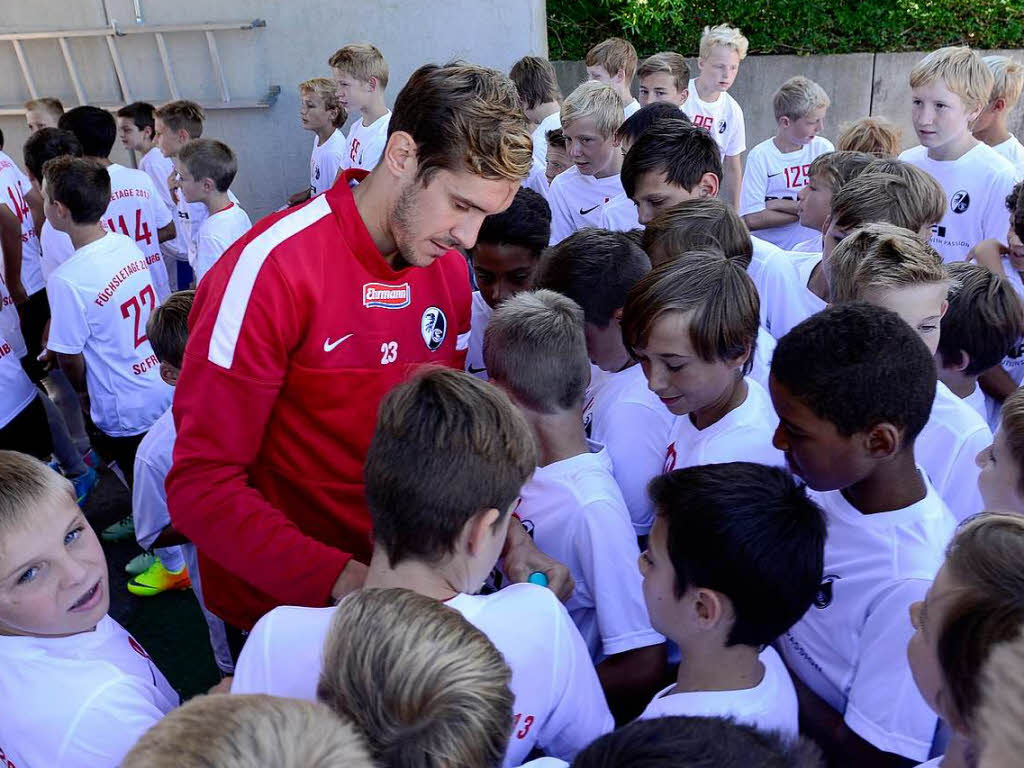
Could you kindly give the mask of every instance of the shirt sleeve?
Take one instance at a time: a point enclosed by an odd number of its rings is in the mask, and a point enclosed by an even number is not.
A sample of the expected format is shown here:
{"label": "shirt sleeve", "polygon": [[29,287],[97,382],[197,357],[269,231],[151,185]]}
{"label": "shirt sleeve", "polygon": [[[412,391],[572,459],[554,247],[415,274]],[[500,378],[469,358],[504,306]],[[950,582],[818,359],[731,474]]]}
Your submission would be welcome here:
{"label": "shirt sleeve", "polygon": [[210,352],[221,342],[211,337],[224,303],[232,300],[224,295],[235,270],[247,266],[237,262],[237,255],[248,243],[248,235],[230,248],[231,268],[212,270],[200,285],[190,317],[190,331],[182,372],[175,390],[173,413],[177,431],[173,465],[167,480],[168,505],[174,528],[190,539],[205,556],[283,605],[325,605],[335,581],[352,556],[305,534],[249,482],[248,468],[255,462],[290,363],[290,352],[302,339],[304,301],[295,299],[272,255],[264,261],[253,283],[228,367],[212,362]]}
{"label": "shirt sleeve", "polygon": [[647,533],[653,521],[654,507],[647,493],[647,485],[652,478],[663,473],[670,422],[643,404],[626,402],[618,404],[610,410],[601,429],[602,437],[612,461],[614,476],[621,491],[637,534]]}
{"label": "shirt sleeve", "polygon": [[555,245],[572,234],[575,230],[564,193],[556,178],[550,187],[548,197],[552,215],[551,222],[551,232],[549,245]]}
{"label": "shirt sleeve", "polygon": [[989,191],[992,203],[984,208],[981,221],[982,239],[994,238],[1001,242],[1005,240],[1007,232],[1007,212],[1004,202],[1012,191],[1015,183],[1014,177],[1009,172],[1001,173],[993,179]]}
{"label": "shirt sleeve", "polygon": [[62,275],[51,275],[47,285],[47,295],[51,311],[51,319],[47,347],[52,351],[65,354],[77,354],[82,352],[91,333],[87,319],[85,307],[79,295]]}
{"label": "shirt sleeve", "polygon": [[202,227],[198,238],[195,268],[197,286],[200,281],[226,250],[227,245],[218,237]]}
{"label": "shirt sleeve", "polygon": [[735,130],[732,134],[729,142],[723,154],[729,157],[735,156],[743,153],[746,149],[745,134],[745,124],[742,110],[738,103],[734,102],[734,108],[733,121],[735,126]]}
{"label": "shirt sleeve", "polygon": [[993,436],[989,426],[985,425],[974,430],[962,443],[950,466],[950,471],[944,488],[939,493],[958,522],[984,511],[984,504],[978,486],[978,478],[981,471],[976,462],[977,455],[992,444]]}
{"label": "shirt sleeve", "polygon": [[334,181],[338,174],[343,168],[343,163],[344,157],[342,153],[334,152],[325,152],[321,154],[319,165],[321,172],[321,180],[320,185],[321,189],[326,190],[333,186]]}
{"label": "shirt sleeve", "polygon": [[929,754],[938,718],[926,704],[915,684],[906,656],[907,644],[914,630],[907,617],[910,604],[924,599],[930,583],[924,579],[906,579],[896,584],[875,602],[861,630],[859,652],[849,690],[844,720],[853,731],[879,749],[895,753],[916,761],[926,760]]}
{"label": "shirt sleeve", "polygon": [[760,144],[749,152],[742,180],[739,213],[743,216],[765,210],[765,198],[767,187],[767,171],[764,159],[765,153]]}
{"label": "shirt sleeve", "polygon": [[642,578],[638,566],[639,552],[635,533],[624,510],[607,500],[590,503],[580,514],[574,544],[578,561],[594,601],[598,630],[601,639],[603,655],[609,656],[635,649],[663,643],[665,638],[652,629],[642,592]]}
{"label": "shirt sleeve", "polygon": [[165,485],[166,473],[151,464],[141,455],[137,453],[134,465],[134,477],[132,489],[132,509],[136,539],[142,549],[149,550],[158,536],[171,522],[167,508]]}
{"label": "shirt sleeve", "polygon": [[275,616],[273,610],[259,619],[248,636],[235,665],[231,687],[231,694],[253,694],[257,693],[276,694],[271,682],[271,667],[269,663],[269,641]]}

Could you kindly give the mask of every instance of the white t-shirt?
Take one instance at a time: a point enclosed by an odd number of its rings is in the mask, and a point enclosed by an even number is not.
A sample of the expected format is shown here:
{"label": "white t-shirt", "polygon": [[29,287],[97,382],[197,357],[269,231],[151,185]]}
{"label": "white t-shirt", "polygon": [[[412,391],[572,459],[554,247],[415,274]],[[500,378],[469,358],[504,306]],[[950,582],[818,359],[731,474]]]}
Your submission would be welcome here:
{"label": "white t-shirt", "polygon": [[636,364],[624,370],[613,373],[605,372],[593,366],[591,382],[586,395],[583,416],[587,436],[597,442],[605,445],[612,464],[612,472],[621,492],[637,535],[648,534],[653,523],[654,508],[647,494],[647,483],[662,472],[665,446],[674,417],[649,387],[640,365]]}
{"label": "white t-shirt", "polygon": [[151,179],[160,199],[176,224],[176,234],[174,238],[161,244],[162,252],[184,260],[187,251],[187,247],[181,233],[177,231],[176,205],[171,196],[168,184],[168,179],[174,168],[172,159],[164,156],[159,148],[154,145],[141,159],[139,163],[139,169],[147,174]]}
{"label": "white t-shirt", "polygon": [[[1024,338],[1022,338],[1000,364],[1019,387],[1024,381]],[[1024,301],[1024,280],[1019,272],[1015,270],[1009,258],[1005,256],[1002,261],[1004,274],[1020,298]],[[987,421],[993,433],[997,430],[999,424],[1001,411],[1001,404],[985,394]]]}
{"label": "white t-shirt", "polygon": [[555,758],[547,757],[543,757],[527,762],[518,768],[569,768],[569,763]]}
{"label": "white t-shirt", "polygon": [[6,426],[18,415],[37,397],[38,391],[32,383],[20,364],[18,354],[13,346],[0,334],[0,429]]}
{"label": "white t-shirt", "polygon": [[608,452],[600,444],[590,443],[591,451],[538,468],[522,489],[518,514],[528,529],[532,524],[534,541],[540,550],[567,566],[575,582],[575,591],[565,605],[587,644],[595,665],[608,656],[664,642],[664,638],[652,629],[642,591],[642,580],[637,564],[639,553],[635,531],[621,493],[615,481]]}
{"label": "white t-shirt", "polygon": [[1012,133],[1008,139],[1001,143],[992,147],[996,152],[1009,161],[1014,168],[1018,177],[1024,176],[1024,146]]}
{"label": "white t-shirt", "polygon": [[[209,215],[209,211],[205,204],[200,202],[190,203],[186,202],[183,195],[179,189],[176,210],[176,223],[177,231],[181,234],[185,248],[185,257],[190,265],[195,264],[197,260],[200,230],[203,223]],[[227,195],[234,204],[239,205],[239,201],[229,189]],[[178,287],[184,290],[184,285]]]}
{"label": "white t-shirt", "polygon": [[314,134],[313,147],[310,159],[310,196],[317,196],[331,187],[340,170],[344,167],[347,145],[346,137],[341,130],[336,129],[324,144],[320,145],[318,136]]}
{"label": "white t-shirt", "polygon": [[610,200],[602,206],[599,227],[612,231],[628,232],[632,230],[643,229],[638,219],[638,209],[634,202],[624,192]]}
{"label": "white t-shirt", "polygon": [[688,86],[689,91],[688,96],[681,108],[694,125],[704,128],[710,132],[721,150],[723,158],[739,155],[746,149],[743,111],[733,97],[726,92],[722,92],[715,102],[704,102],[698,95],[695,79],[691,79]]}
{"label": "white t-shirt", "polygon": [[767,392],[758,383],[747,377],[745,381],[748,388],[747,396],[741,404],[713,424],[699,431],[693,424],[689,415],[675,416],[669,435],[663,470],[665,472],[692,466],[739,461],[755,462],[771,466],[786,466],[784,454],[771,444],[778,421]]}
{"label": "white t-shirt", "polygon": [[163,302],[170,294],[168,275],[162,257],[157,230],[171,223],[172,217],[162,202],[153,182],[145,172],[112,163],[107,169],[110,177],[111,187],[111,200],[102,219],[108,230],[128,236],[133,239],[146,258],[159,300]]}
{"label": "white t-shirt", "polygon": [[546,176],[545,169],[540,168],[533,164],[527,177],[523,182],[522,187],[535,191],[547,200],[549,192],[549,186]]}
{"label": "white t-shirt", "polygon": [[823,251],[823,239],[820,233],[808,239],[800,242],[790,248],[793,251],[803,253],[814,253],[821,254]]}
{"label": "white t-shirt", "polygon": [[997,152],[980,141],[975,147],[956,160],[950,161],[937,161],[928,157],[926,148],[920,145],[904,151],[898,158],[929,172],[946,191],[947,202],[943,220],[932,227],[931,244],[947,262],[964,260],[968,252],[974,245],[987,238],[1004,239],[1007,227],[1005,199],[1013,188],[1017,172],[1011,164]]}
{"label": "white t-shirt", "polygon": [[160,379],[159,364],[145,333],[146,323],[158,301],[145,257],[131,239],[119,234],[109,233],[100,239],[83,247],[51,274],[47,287],[52,316],[47,348],[59,353],[84,355],[92,420],[104,433],[115,437],[136,435],[146,431],[170,404],[172,389]]}
{"label": "white t-shirt", "polygon": [[48,281],[51,274],[58,266],[71,258],[75,249],[68,235],[53,228],[49,220],[45,220],[40,232],[41,254],[41,270],[44,280]]}
{"label": "white t-shirt", "polygon": [[624,193],[619,173],[601,179],[580,173],[575,165],[554,178],[550,186],[548,197],[552,215],[550,244],[555,245],[575,232],[586,227],[601,227],[602,206],[613,198]]}
{"label": "white t-shirt", "polygon": [[629,103],[624,106],[624,119],[627,119],[637,112],[642,108],[639,103],[634,97]]}
{"label": "white t-shirt", "polygon": [[988,413],[986,397],[980,386],[976,384],[974,390],[966,397],[961,399],[966,403],[980,415],[987,424]]}
{"label": "white t-shirt", "polygon": [[[816,136],[812,141],[795,152],[785,153],[781,152],[773,139],[767,139],[750,150],[746,159],[742,181],[739,214],[743,216],[764,211],[768,201],[779,199],[796,200],[798,192],[808,183],[810,163],[820,155],[834,150],[833,144],[824,137]],[[783,249],[792,249],[798,243],[820,234],[796,221],[784,226],[757,229],[758,237],[773,243]]]}
{"label": "white t-shirt", "polygon": [[0,270],[0,337],[4,338],[12,347],[18,360],[26,356],[27,349],[20,325],[20,318],[15,305],[7,289],[1,268]]}
{"label": "white t-shirt", "polygon": [[22,256],[21,273],[22,285],[29,296],[45,288],[45,281],[42,275],[40,262],[41,250],[32,214],[24,198],[32,189],[29,179],[4,152],[0,151],[0,204],[6,205],[19,219],[21,230]]}
{"label": "white t-shirt", "polygon": [[908,618],[909,605],[922,599],[943,561],[945,548],[954,532],[956,522],[928,480],[926,498],[900,510],[864,515],[850,505],[840,490],[809,493],[824,508],[829,532],[825,545],[824,578],[811,609],[777,643],[790,670],[838,712],[852,730],[878,748],[921,761],[929,756],[937,719],[917,690],[906,657],[906,646],[914,630]]}
{"label": "white t-shirt", "polygon": [[237,203],[231,202],[228,206],[210,215],[201,223],[199,230],[196,262],[192,265],[195,271],[197,284],[228,248],[248,231],[252,225],[248,215]]}
{"label": "white t-shirt", "polygon": [[[503,655],[512,672],[510,688],[513,693],[516,724],[503,765],[519,766],[535,747],[567,760],[596,738],[613,729],[614,724],[585,645],[559,601],[549,590],[530,584],[514,584],[488,596],[459,594],[445,603],[485,634]],[[344,601],[336,608],[277,607],[261,618],[252,630],[239,657],[231,690],[233,694],[258,693],[313,700],[322,664],[322,651],[335,610],[343,609]]]}
{"label": "white t-shirt", "polygon": [[678,716],[716,717],[731,717],[739,723],[752,726],[762,731],[779,733],[788,741],[795,741],[798,736],[798,708],[796,692],[789,674],[776,651],[768,645],[758,656],[765,670],[761,682],[752,688],[742,690],[685,692],[670,694],[675,684],[668,686],[657,694],[638,719]]}
{"label": "white t-shirt", "polygon": [[102,618],[94,630],[65,637],[0,637],[0,752],[9,764],[22,768],[99,768],[117,765],[144,732],[179,704],[179,697],[140,644],[109,615]]}
{"label": "white t-shirt", "polygon": [[[369,171],[373,169],[379,161],[386,145],[389,122],[392,114],[390,110],[369,125],[365,125],[363,117],[357,120],[350,130],[347,140],[343,168],[359,168]],[[333,177],[328,183],[333,184]]]}
{"label": "white t-shirt", "polygon": [[970,405],[953,393],[939,380],[929,420],[915,442],[915,457],[958,522],[983,511],[983,503],[977,484],[980,469],[975,462],[976,455],[992,443],[993,435],[986,422]]}
{"label": "white t-shirt", "polygon": [[762,323],[775,339],[780,339],[794,327],[812,315],[826,308],[827,304],[807,287],[814,268],[821,262],[821,254],[794,253],[780,250],[771,252],[759,266],[761,283],[758,287],[760,298]]}
{"label": "white t-shirt", "polygon": [[535,168],[539,168],[543,174],[546,168],[547,142],[547,132],[561,127],[560,115],[560,111],[556,110],[541,121],[534,130],[532,134],[533,150],[533,163]]}
{"label": "white t-shirt", "polygon": [[924,763],[919,764],[916,768],[938,768],[940,767],[944,758],[944,754],[934,758]]}
{"label": "white t-shirt", "polygon": [[493,311],[479,291],[474,291],[472,295],[471,310],[471,327],[466,360],[466,371],[484,380],[490,380],[483,359],[483,344],[485,331]]}
{"label": "white t-shirt", "polygon": [[760,385],[767,391],[772,357],[777,344],[776,340],[763,325],[759,325],[752,366],[748,376]]}

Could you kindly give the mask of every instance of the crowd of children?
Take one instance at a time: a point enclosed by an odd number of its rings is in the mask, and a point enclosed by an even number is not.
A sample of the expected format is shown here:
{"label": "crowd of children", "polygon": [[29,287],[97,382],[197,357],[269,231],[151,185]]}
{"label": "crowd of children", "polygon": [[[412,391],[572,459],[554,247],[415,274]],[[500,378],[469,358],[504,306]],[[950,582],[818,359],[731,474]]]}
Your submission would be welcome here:
{"label": "crowd of children", "polygon": [[[421,67],[389,110],[385,56],[373,44],[347,44],[298,87],[301,126],[313,134],[308,186],[255,226],[231,190],[239,160],[227,143],[204,136],[204,110],[192,101],[68,109],[51,97],[26,102],[25,171],[0,150],[0,766],[15,768],[305,765],[318,767],[913,766],[1004,768],[1023,764],[1024,662],[1024,150],[1007,125],[1024,85],[1024,65],[962,47],[939,48],[914,65],[905,94],[918,145],[911,147],[885,116],[865,116],[844,126],[835,145],[822,136],[833,95],[801,74],[780,83],[769,103],[777,132],[748,151],[742,108],[729,93],[749,44],[736,27],[705,28],[694,78],[683,55],[667,50],[640,61],[632,44],[613,37],[586,56],[587,79],[563,99],[550,61],[527,55],[505,75],[464,64]],[[203,612],[222,683],[185,704],[144,648],[108,614],[112,588],[102,542],[135,538],[142,552],[127,565],[129,593],[146,598],[191,587]],[[247,495],[223,518],[217,488],[189,487],[198,504],[181,509],[181,485],[197,458],[178,451],[186,428],[195,450],[196,388],[220,386],[281,419],[241,442],[207,432],[221,451],[211,485],[237,481]],[[317,562],[288,564],[288,575],[317,581],[277,588],[256,518],[291,489],[310,508],[330,494],[355,499],[366,520],[280,517],[275,532],[316,548]],[[336,398],[368,408],[366,443],[342,441],[345,466],[364,481],[304,491],[309,469],[282,476],[291,449],[328,475],[336,457],[301,441],[311,414],[350,418]],[[359,273],[325,301],[375,312],[372,325],[332,326],[306,310],[333,282],[340,237]],[[97,535],[83,511],[100,471],[113,474],[130,490],[132,514]],[[265,579],[236,573],[220,547],[250,548]],[[374,400],[362,358],[387,370],[387,390]],[[370,203],[391,181],[401,184],[380,224]],[[349,528],[367,533],[341,555],[333,537]],[[109,160],[117,138],[137,162],[137,170]],[[420,340],[442,365],[402,355]],[[344,393],[327,373],[347,366]],[[251,313],[263,322],[263,336],[242,323]]]}

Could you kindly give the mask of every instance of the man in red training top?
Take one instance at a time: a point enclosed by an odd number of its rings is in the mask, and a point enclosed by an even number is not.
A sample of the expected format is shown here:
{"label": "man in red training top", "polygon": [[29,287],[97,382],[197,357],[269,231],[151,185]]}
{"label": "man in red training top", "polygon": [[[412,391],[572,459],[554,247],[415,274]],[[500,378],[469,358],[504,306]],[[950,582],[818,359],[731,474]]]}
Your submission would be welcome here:
{"label": "man in red training top", "polygon": [[[347,170],[330,190],[303,206],[264,218],[228,250],[202,281],[192,312],[190,335],[173,405],[177,438],[166,488],[173,527],[198,546],[203,591],[208,607],[236,629],[246,630],[276,605],[326,606],[362,584],[371,552],[370,523],[364,497],[363,466],[382,395],[423,363],[463,368],[469,335],[471,295],[466,260],[454,247],[472,247],[484,217],[507,209],[532,163],[531,141],[515,88],[503,74],[471,65],[425,66],[415,72],[397,98],[382,159],[373,171]],[[525,580],[531,570],[546,570],[556,591],[571,591],[567,570],[540,554],[517,522],[506,545],[506,570],[514,580]]]}

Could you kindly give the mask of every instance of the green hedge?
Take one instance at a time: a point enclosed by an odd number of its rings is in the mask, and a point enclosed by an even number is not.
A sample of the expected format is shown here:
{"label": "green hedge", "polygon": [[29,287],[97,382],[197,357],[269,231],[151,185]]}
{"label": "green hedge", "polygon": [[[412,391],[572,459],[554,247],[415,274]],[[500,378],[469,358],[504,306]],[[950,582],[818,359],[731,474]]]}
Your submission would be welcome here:
{"label": "green hedge", "polygon": [[624,36],[632,41],[642,57],[666,49],[696,56],[702,27],[727,21],[740,27],[749,39],[751,54],[824,54],[926,50],[952,44],[965,44],[984,49],[1024,47],[1024,0],[795,0],[547,0],[550,58],[554,60],[581,60],[590,46],[609,36]]}

